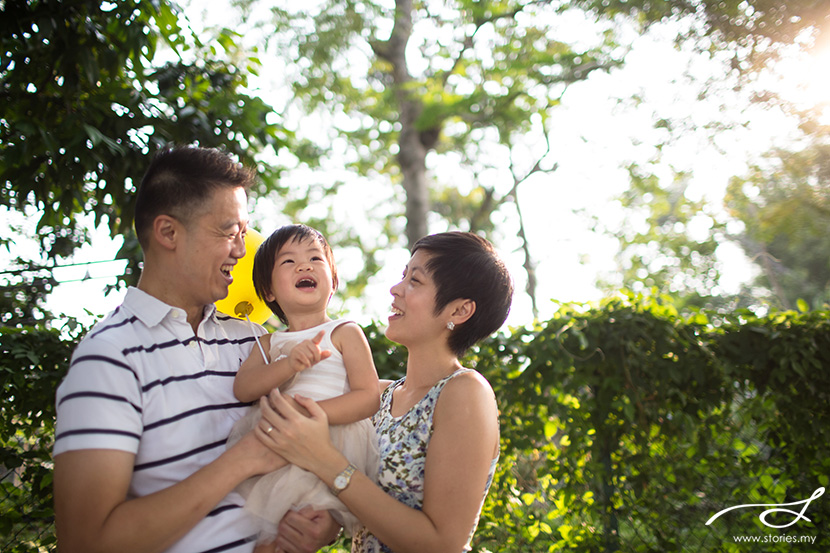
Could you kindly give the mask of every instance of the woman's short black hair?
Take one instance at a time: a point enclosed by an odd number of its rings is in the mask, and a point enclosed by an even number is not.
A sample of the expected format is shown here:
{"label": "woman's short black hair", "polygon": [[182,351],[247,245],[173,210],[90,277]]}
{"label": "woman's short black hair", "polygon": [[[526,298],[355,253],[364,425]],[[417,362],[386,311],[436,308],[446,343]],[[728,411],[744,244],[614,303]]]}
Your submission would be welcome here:
{"label": "woman's short black hair", "polygon": [[211,198],[215,190],[221,188],[241,188],[248,190],[255,180],[255,172],[237,162],[226,153],[218,149],[190,146],[164,147],[155,154],[138,188],[136,196],[134,215],[134,226],[140,245],[146,249],[155,218],[161,215],[169,215],[187,224]]}
{"label": "woman's short black hair", "polygon": [[276,300],[272,301],[265,300],[265,296],[272,292],[271,287],[272,273],[276,259],[283,246],[293,240],[298,241],[311,240],[317,242],[322,248],[331,269],[333,290],[336,290],[339,282],[333,252],[322,233],[311,227],[304,225],[286,225],[273,232],[258,248],[254,257],[252,281],[258,297],[263,300],[284,325],[289,324],[285,313]]}
{"label": "woman's short black hair", "polygon": [[513,284],[508,270],[490,242],[474,233],[464,232],[448,232],[426,236],[417,241],[412,248],[412,254],[421,249],[430,255],[425,267],[436,285],[436,314],[455,299],[468,299],[474,301],[476,306],[474,314],[465,322],[455,327],[449,338],[449,347],[459,358],[474,344],[499,329],[506,319],[512,302]]}

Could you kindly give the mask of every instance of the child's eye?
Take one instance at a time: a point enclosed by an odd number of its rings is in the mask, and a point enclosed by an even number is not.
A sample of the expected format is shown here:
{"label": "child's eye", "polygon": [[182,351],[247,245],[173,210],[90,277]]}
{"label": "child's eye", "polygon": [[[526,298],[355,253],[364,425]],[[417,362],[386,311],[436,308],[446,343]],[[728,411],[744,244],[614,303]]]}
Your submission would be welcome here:
{"label": "child's eye", "polygon": [[284,259],[281,264],[293,263],[294,262],[293,259]]}

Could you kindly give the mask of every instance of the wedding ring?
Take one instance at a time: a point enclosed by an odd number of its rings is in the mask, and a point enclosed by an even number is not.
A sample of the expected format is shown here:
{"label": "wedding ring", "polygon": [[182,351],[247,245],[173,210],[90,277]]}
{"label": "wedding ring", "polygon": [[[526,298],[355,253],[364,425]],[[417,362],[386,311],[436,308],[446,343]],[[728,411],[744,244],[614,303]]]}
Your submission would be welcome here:
{"label": "wedding ring", "polygon": [[274,429],[274,427],[273,426],[269,426],[266,431],[266,434],[270,434]]}

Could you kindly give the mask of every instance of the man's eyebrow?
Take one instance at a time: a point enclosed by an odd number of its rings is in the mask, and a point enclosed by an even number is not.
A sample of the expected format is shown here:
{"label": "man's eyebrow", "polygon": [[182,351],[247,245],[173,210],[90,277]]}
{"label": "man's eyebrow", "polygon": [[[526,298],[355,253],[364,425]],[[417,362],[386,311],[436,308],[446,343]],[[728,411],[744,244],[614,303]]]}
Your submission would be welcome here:
{"label": "man's eyebrow", "polygon": [[236,226],[239,226],[240,230],[247,230],[247,221],[230,220],[219,226],[224,230],[229,230]]}

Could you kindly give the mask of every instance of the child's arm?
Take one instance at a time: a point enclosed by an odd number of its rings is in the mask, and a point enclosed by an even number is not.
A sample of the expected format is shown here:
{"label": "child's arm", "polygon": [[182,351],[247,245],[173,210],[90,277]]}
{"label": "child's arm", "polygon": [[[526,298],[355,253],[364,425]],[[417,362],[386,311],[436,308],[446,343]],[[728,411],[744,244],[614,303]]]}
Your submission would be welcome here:
{"label": "child's arm", "polygon": [[349,382],[350,392],[340,396],[319,402],[320,407],[326,412],[330,424],[334,425],[352,423],[374,415],[380,407],[378,379],[370,348],[362,329],[356,323],[347,323],[336,328],[332,333],[332,342],[342,355]]}
{"label": "child's arm", "polygon": [[[319,345],[325,332],[321,331],[314,339],[303,341],[292,349],[288,356],[266,364],[258,348],[254,348],[249,356],[241,365],[234,380],[233,391],[236,398],[244,403],[254,401],[267,394],[287,381],[297,373],[310,367],[321,360],[329,356],[331,352],[320,350]],[[266,350],[270,352],[270,334],[260,337]]]}

